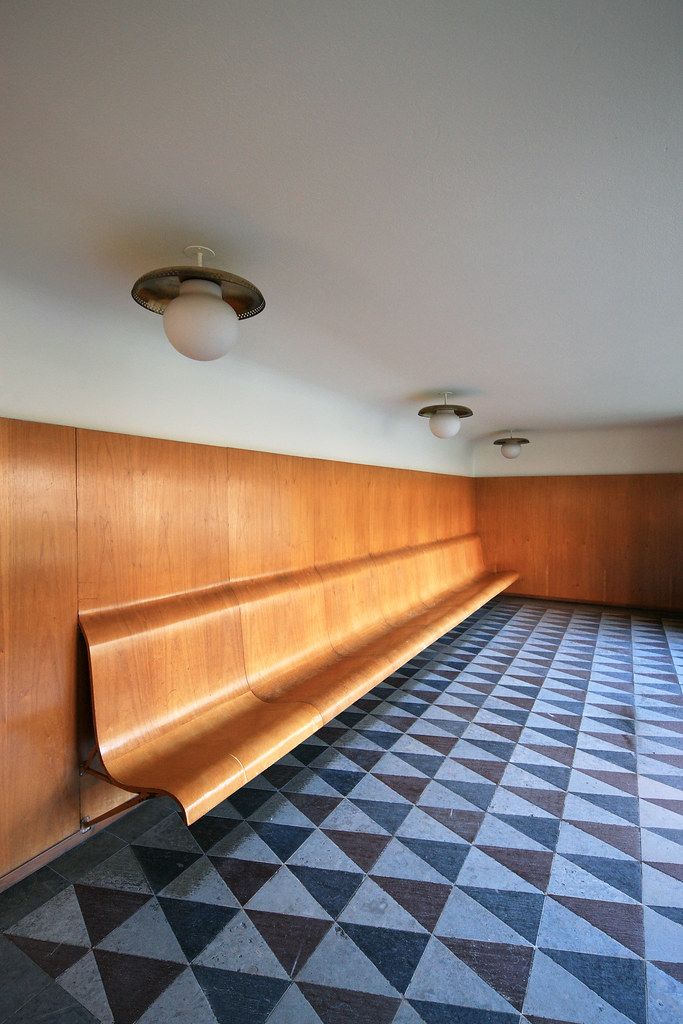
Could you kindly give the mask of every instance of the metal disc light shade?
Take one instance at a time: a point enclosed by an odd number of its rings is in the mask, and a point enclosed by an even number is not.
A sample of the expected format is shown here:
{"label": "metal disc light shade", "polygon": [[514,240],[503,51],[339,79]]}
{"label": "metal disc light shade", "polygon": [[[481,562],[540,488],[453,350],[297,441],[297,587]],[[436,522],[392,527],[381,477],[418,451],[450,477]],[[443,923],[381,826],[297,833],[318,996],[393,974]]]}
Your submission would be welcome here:
{"label": "metal disc light shade", "polygon": [[213,251],[202,246],[188,246],[184,252],[197,257],[197,265],[170,266],[150,271],[136,281],[131,292],[133,299],[141,306],[164,317],[164,329],[169,341],[180,352],[190,358],[204,361],[221,358],[236,340],[238,321],[255,316],[265,308],[265,300],[258,288],[247,280],[223,270],[203,265],[203,255],[216,256]]}
{"label": "metal disc light shade", "polygon": [[450,392],[444,392],[444,401],[440,404],[426,406],[419,410],[418,415],[422,417],[428,417],[430,429],[434,436],[445,439],[454,437],[460,431],[461,419],[471,417],[474,413],[467,407],[447,402]]}
{"label": "metal disc light shade", "polygon": [[510,437],[497,439],[492,443],[496,446],[500,446],[502,456],[507,459],[514,459],[518,457],[521,452],[522,446],[530,443],[527,438],[512,436],[512,431],[510,431]]}

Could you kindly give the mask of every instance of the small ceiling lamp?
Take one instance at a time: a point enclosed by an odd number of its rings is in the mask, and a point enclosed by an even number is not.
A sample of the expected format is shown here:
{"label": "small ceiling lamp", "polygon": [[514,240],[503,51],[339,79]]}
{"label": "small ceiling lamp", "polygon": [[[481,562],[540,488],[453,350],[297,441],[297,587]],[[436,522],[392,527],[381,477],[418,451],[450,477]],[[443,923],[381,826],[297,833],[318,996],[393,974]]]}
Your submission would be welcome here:
{"label": "small ceiling lamp", "polygon": [[466,407],[449,403],[447,398],[452,392],[443,392],[444,400],[442,404],[426,406],[419,410],[418,416],[428,417],[430,429],[434,436],[445,439],[454,437],[460,431],[461,419],[473,416],[472,410]]}
{"label": "small ceiling lamp", "polygon": [[203,246],[193,245],[184,249],[185,255],[197,257],[196,265],[166,267],[146,273],[135,282],[131,295],[141,306],[163,316],[165,335],[176,350],[187,357],[202,361],[221,358],[236,341],[238,321],[257,315],[265,306],[263,295],[251,282],[219,269],[204,266],[204,256],[215,257],[215,252]]}
{"label": "small ceiling lamp", "polygon": [[502,456],[507,459],[515,459],[520,455],[522,446],[531,442],[527,439],[522,437],[512,437],[512,430],[509,431],[510,436],[506,438],[500,438],[493,442],[495,446],[500,446]]}

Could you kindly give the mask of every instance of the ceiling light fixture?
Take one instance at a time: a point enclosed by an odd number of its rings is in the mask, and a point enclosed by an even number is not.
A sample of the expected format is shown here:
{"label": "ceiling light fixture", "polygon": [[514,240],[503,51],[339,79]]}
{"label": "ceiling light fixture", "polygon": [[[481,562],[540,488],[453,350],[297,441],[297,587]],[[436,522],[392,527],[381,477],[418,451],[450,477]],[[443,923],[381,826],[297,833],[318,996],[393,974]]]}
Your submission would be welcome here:
{"label": "ceiling light fixture", "polygon": [[443,392],[444,400],[442,404],[426,406],[419,410],[418,416],[428,417],[430,429],[434,436],[445,439],[454,437],[460,431],[461,419],[473,416],[472,410],[466,407],[449,403],[447,398],[452,392]]}
{"label": "ceiling light fixture", "polygon": [[522,446],[530,443],[528,439],[521,437],[513,437],[511,428],[509,432],[510,437],[497,439],[493,443],[501,448],[501,455],[507,459],[515,459],[520,455]]}
{"label": "ceiling light fixture", "polygon": [[192,359],[206,361],[221,358],[236,341],[238,321],[257,315],[266,306],[263,296],[253,283],[225,271],[204,265],[204,256],[214,257],[216,252],[204,246],[192,245],[184,249],[185,255],[197,257],[196,265],[166,267],[148,272],[135,282],[131,294],[135,301],[150,311],[163,315],[165,333],[169,341],[178,352]]}

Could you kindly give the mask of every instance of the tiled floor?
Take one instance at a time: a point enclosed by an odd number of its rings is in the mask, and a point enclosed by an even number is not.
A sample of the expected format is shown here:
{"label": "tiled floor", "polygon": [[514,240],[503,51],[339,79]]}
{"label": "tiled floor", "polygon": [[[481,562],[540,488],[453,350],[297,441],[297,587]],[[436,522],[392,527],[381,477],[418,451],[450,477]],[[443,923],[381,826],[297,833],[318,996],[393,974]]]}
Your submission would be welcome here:
{"label": "tiled floor", "polygon": [[486,607],[189,830],[167,801],[152,801],[0,897],[1,956],[0,1020],[134,1024],[452,1024],[677,1024],[683,1014],[683,623],[621,611],[504,597]]}

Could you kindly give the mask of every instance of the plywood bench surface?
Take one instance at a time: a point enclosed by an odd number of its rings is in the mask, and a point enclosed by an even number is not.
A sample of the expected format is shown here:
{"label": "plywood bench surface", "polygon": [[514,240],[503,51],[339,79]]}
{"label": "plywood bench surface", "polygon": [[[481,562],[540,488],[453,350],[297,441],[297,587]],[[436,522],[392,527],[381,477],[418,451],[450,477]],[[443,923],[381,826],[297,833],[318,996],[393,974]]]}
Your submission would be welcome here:
{"label": "plywood bench surface", "polygon": [[111,782],[133,793],[170,795],[179,802],[188,825],[290,751],[412,657],[518,579],[515,572],[486,573],[478,536],[470,535],[284,574],[241,580],[183,594],[80,614],[80,624],[88,646],[95,732],[102,765]]}

